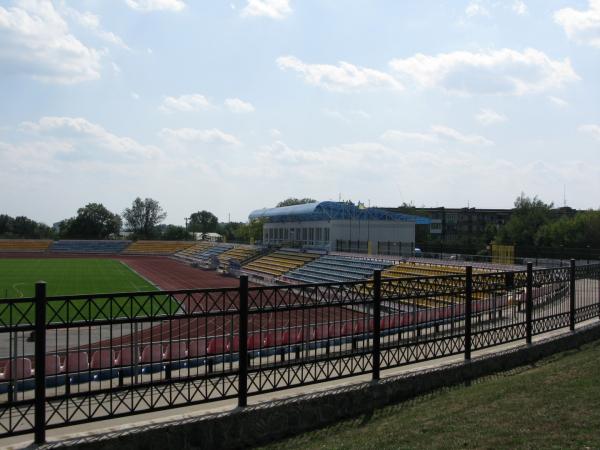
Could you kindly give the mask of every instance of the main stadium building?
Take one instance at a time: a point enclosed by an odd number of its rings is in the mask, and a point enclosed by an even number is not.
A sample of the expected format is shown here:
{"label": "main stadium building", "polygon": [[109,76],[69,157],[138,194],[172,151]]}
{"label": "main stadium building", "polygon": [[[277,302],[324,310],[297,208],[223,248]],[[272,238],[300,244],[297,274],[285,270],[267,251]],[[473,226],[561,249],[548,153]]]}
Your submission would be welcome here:
{"label": "main stadium building", "polygon": [[430,225],[430,219],[422,217],[386,211],[376,208],[362,208],[347,202],[322,201],[313,203],[256,210],[249,215],[250,220],[261,219],[265,221],[263,228],[263,245],[289,246],[337,251],[346,251],[373,254],[412,254],[415,246],[415,225]]}

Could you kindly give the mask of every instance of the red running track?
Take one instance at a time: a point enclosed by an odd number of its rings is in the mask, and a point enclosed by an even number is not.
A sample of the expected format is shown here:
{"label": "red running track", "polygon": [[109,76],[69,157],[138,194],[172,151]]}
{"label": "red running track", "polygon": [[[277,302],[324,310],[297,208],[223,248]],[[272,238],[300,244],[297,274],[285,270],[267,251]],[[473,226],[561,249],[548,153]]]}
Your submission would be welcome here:
{"label": "red running track", "polygon": [[[213,317],[174,319],[160,322],[135,334],[126,335],[97,343],[92,347],[110,345],[116,347],[127,346],[134,342],[138,344],[184,340],[199,340],[207,343],[210,338],[218,338],[222,342],[238,332],[238,315],[223,315]],[[239,287],[239,279],[222,275],[212,271],[195,268],[173,259],[162,257],[122,257],[118,258],[140,275],[163,290],[219,288]],[[250,314],[248,328],[249,334],[265,334],[265,330],[297,330],[301,329],[306,330],[305,335],[309,339],[309,330],[320,324],[330,324],[336,322],[355,320],[365,316],[362,313],[339,307],[324,307],[293,311],[277,312],[266,314]],[[189,299],[185,308],[207,311],[210,303],[220,305],[219,311],[225,304],[237,305],[237,292],[233,291],[226,295],[220,291],[208,298],[204,295],[201,299],[194,298],[192,307]]]}

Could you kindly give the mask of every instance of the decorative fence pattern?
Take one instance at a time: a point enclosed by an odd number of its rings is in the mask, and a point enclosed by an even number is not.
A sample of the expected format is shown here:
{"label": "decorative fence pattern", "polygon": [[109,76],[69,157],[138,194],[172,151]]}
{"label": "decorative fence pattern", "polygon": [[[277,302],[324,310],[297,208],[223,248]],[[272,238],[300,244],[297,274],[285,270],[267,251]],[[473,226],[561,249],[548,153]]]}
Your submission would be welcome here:
{"label": "decorative fence pattern", "polygon": [[380,370],[458,354],[470,359],[472,351],[523,339],[530,343],[533,335],[568,327],[600,315],[600,265],[575,266],[574,260],[569,268],[533,270],[531,264],[523,271],[474,274],[469,266],[462,275],[385,279],[375,270],[373,279],[354,282],[262,287],[248,287],[247,277],[242,277],[238,288],[61,296],[46,296],[44,283],[36,284],[36,297],[4,300],[0,304],[0,342],[6,343],[0,350],[0,437],[34,432],[36,444],[44,442],[46,429],[214,401],[237,398],[240,407],[246,405],[248,396],[369,373],[378,380]]}

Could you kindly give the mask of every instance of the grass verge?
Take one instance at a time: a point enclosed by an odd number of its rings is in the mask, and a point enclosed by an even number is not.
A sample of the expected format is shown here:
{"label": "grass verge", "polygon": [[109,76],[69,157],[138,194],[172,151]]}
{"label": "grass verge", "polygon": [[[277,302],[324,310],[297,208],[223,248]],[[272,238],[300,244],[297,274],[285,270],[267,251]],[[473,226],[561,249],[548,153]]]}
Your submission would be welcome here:
{"label": "grass verge", "polygon": [[497,448],[579,448],[583,449],[600,448],[600,342],[595,342],[575,351],[561,353],[531,366],[484,378],[467,387],[456,387],[438,391],[414,400],[367,413],[360,417],[263,447],[267,449],[371,449]]}

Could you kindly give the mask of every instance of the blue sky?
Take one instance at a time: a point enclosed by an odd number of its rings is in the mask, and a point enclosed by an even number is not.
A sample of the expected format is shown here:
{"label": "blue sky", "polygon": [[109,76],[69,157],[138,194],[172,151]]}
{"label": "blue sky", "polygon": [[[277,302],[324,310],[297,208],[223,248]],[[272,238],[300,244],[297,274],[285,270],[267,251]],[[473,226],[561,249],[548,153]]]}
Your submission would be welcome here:
{"label": "blue sky", "polygon": [[191,212],[207,208],[223,220],[245,220],[251,210],[272,205],[289,196],[358,200],[381,206],[396,206],[404,202],[428,206],[510,207],[521,191],[561,205],[565,185],[567,204],[577,208],[600,208],[600,0],[452,0],[440,1],[358,0],[137,0],[69,1],[16,0],[0,2],[0,213],[27,216],[50,223],[75,215],[76,209],[89,202],[100,202],[119,213],[137,196],[156,198],[168,213],[167,222],[180,224]]}

